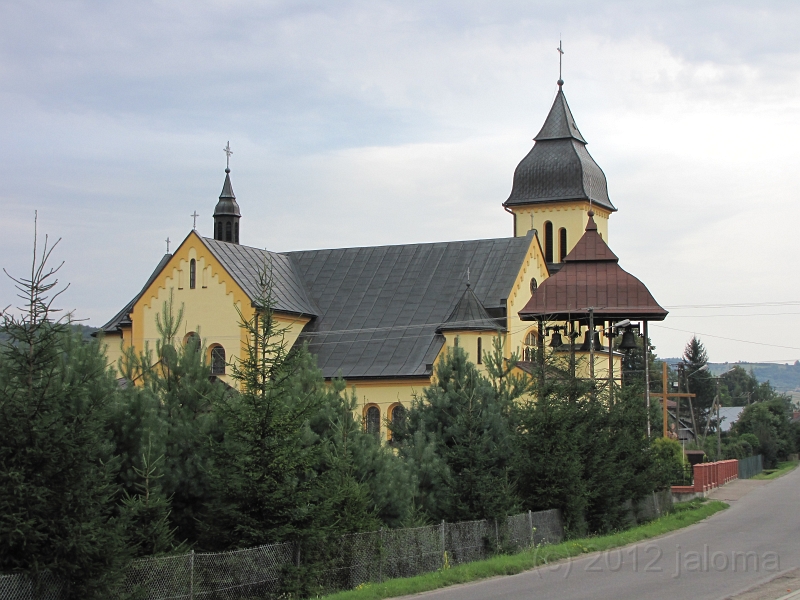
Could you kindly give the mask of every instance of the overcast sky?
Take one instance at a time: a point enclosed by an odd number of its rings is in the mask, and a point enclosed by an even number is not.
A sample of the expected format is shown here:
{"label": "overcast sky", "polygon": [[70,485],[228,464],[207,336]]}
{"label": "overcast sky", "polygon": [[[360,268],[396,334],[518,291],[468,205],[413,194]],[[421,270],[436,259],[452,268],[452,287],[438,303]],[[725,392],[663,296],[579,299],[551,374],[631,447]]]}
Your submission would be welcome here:
{"label": "overcast sky", "polygon": [[[0,200],[1,206],[0,265],[18,276],[30,270],[34,209],[39,211],[39,232],[63,239],[55,255],[66,262],[61,279],[72,284],[61,304],[98,327],[136,293],[165,251],[165,238],[180,242],[190,230],[195,209],[201,234],[212,235],[212,212],[224,180],[224,144],[230,139],[233,186],[242,210],[242,243],[276,250],[390,244],[509,236],[512,222],[501,206],[510,191],[514,168],[530,148],[557,91],[559,35],[563,38],[565,93],[591,154],[607,175],[610,198],[619,211],[611,217],[609,238],[622,267],[640,278],[671,315],[651,332],[659,356],[678,356],[694,331],[703,340],[713,361],[793,361],[800,357],[799,196],[800,4],[793,2],[410,2],[208,2],[4,1],[0,23]],[[11,282],[0,282],[0,305],[14,301]]]}

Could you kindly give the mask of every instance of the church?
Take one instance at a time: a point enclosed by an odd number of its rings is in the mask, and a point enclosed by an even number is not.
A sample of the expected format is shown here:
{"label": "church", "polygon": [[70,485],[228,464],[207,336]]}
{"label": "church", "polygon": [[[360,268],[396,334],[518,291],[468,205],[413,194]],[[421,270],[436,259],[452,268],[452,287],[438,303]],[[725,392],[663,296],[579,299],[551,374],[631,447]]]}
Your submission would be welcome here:
{"label": "church", "polygon": [[139,293],[102,328],[109,364],[116,365],[125,347],[154,348],[159,337],[155,318],[172,294],[176,308],[183,306],[183,340],[201,335],[213,375],[230,384],[229,365],[241,357],[246,341],[239,314],[252,318],[259,289],[259,271],[268,263],[272,272],[274,316],[290,345],[306,342],[325,378],[343,377],[356,392],[367,428],[386,437],[385,423],[431,383],[436,362],[454,345],[463,348],[471,361],[483,370],[484,353],[492,349],[494,338],[501,336],[507,356],[518,353],[522,370],[548,334],[551,352],[562,349],[560,331],[571,337],[573,351],[588,355],[611,374],[621,355],[610,346],[607,360],[593,356],[603,349],[597,333],[578,348],[575,341],[582,332],[601,327],[607,339],[612,324],[623,319],[661,320],[667,315],[640,281],[620,268],[608,245],[608,220],[616,209],[609,198],[605,174],[586,149],[587,143],[576,124],[559,79],[556,97],[532,148],[515,169],[511,192],[501,207],[510,214],[512,236],[507,238],[285,252],[271,252],[239,243],[248,230],[232,187],[230,168],[226,168],[222,191],[215,207],[213,237],[202,237],[194,228],[174,252],[164,255]]}

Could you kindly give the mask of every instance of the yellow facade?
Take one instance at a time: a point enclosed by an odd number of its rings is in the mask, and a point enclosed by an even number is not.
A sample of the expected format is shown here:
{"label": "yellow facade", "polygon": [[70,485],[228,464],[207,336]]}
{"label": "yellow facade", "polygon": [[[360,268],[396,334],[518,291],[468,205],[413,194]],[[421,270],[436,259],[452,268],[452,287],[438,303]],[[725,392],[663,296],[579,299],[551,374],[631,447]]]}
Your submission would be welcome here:
{"label": "yellow facade", "polygon": [[[176,341],[182,341],[193,332],[199,335],[208,351],[215,346],[223,346],[227,362],[242,358],[246,345],[246,332],[240,325],[241,315],[248,320],[252,318],[254,310],[250,299],[210,252],[196,232],[192,231],[134,305],[131,317],[133,325],[124,341],[117,335],[106,336],[106,351],[110,365],[115,367],[121,354],[121,345],[133,344],[137,351],[155,350],[156,342],[161,339],[155,320],[172,294],[173,312],[176,317],[180,309],[184,311]],[[285,339],[289,348],[293,345],[310,318],[276,313],[275,318],[279,327],[287,329]],[[192,259],[196,266],[195,286],[191,286],[189,272]],[[218,376],[232,386],[227,373]]]}
{"label": "yellow facade", "polygon": [[368,381],[359,381],[352,383],[349,387],[353,389],[358,401],[357,414],[366,421],[367,411],[372,407],[378,408],[380,416],[380,435],[383,440],[391,439],[391,435],[385,423],[391,420],[392,412],[399,404],[408,410],[411,406],[412,400],[423,392],[424,388],[429,387],[432,381],[428,378],[417,378],[415,379],[392,379]]}
{"label": "yellow facade", "polygon": [[[566,253],[570,252],[584,232],[588,219],[589,203],[585,201],[570,201],[524,205],[511,207],[514,216],[514,237],[523,237],[532,229],[536,229],[540,239],[543,251],[546,249],[546,239],[547,223],[552,223],[552,234],[553,262],[560,262],[560,230],[565,229],[567,241]],[[602,238],[608,243],[608,222],[610,211],[593,203],[591,208],[594,212],[594,218]]]}

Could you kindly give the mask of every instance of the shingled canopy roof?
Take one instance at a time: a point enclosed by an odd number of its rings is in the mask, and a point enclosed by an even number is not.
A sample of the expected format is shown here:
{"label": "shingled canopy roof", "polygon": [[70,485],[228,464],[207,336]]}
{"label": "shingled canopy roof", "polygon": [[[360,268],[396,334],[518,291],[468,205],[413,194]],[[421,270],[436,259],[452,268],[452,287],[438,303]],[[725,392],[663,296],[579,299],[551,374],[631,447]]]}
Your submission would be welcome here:
{"label": "shingled canopy roof", "polygon": [[497,320],[491,317],[475,294],[471,289],[471,285],[467,282],[466,289],[450,315],[438,329],[439,332],[448,331],[497,331],[505,329]]}
{"label": "shingled canopy roof", "polygon": [[593,218],[594,213],[590,211],[585,233],[564,260],[563,268],[540,285],[524,308],[518,313],[521,320],[535,320],[542,319],[555,321],[576,320],[587,320],[591,306],[596,320],[615,320],[627,318],[635,320],[656,321],[664,320],[668,313],[656,301],[642,282],[618,266],[618,258],[607,245],[599,234]]}
{"label": "shingled canopy roof", "polygon": [[504,206],[509,206],[581,200],[590,201],[610,211],[617,211],[608,196],[606,176],[586,149],[586,142],[578,129],[559,82],[559,90],[543,126],[535,138],[535,145],[518,165],[514,173],[512,191]]}

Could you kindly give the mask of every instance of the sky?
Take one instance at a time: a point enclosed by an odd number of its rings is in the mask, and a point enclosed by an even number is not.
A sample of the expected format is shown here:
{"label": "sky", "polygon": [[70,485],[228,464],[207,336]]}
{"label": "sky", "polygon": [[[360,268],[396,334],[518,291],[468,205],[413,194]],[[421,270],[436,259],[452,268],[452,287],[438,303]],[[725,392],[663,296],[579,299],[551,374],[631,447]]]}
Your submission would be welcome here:
{"label": "sky", "polygon": [[[799,192],[800,80],[800,4],[793,2],[654,2],[408,1],[268,2],[228,1],[118,2],[3,0],[0,24],[0,265],[16,277],[30,272],[36,210],[40,238],[61,239],[52,256],[62,282],[71,284],[59,303],[90,325],[101,326],[138,291],[172,240],[172,250],[190,231],[195,210],[200,234],[212,235],[212,212],[224,180],[224,146],[230,141],[233,186],[242,211],[242,243],[275,251],[503,237],[511,235],[512,219],[500,206],[510,192],[514,168],[529,150],[557,92],[559,39],[563,40],[563,88],[589,151],[607,175],[609,195],[618,210],[610,219],[609,241],[623,268],[640,278],[671,315],[650,330],[658,356],[678,356],[694,333],[703,341],[712,362],[800,360]],[[16,303],[12,281],[0,279],[0,306]]]}

